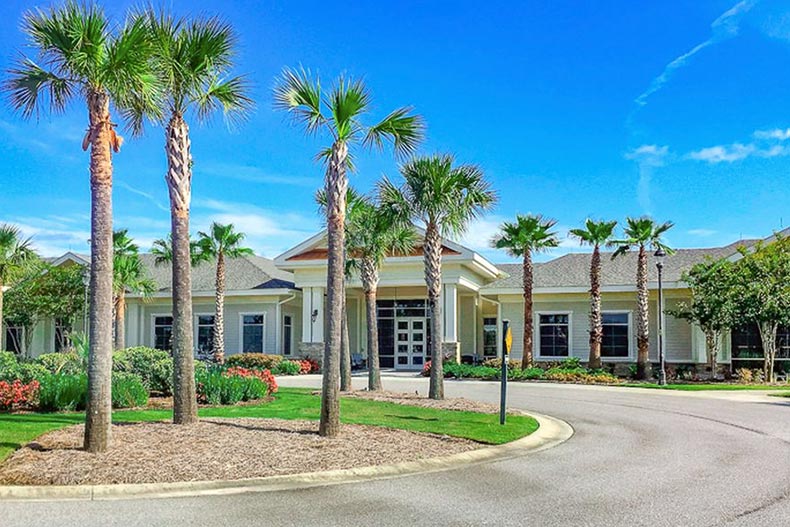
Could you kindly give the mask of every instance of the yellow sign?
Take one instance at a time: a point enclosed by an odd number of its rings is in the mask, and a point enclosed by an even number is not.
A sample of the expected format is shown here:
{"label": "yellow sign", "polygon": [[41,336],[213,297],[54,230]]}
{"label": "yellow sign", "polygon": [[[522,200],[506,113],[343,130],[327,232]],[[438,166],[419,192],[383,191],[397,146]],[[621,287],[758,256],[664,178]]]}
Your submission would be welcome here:
{"label": "yellow sign", "polygon": [[504,351],[505,355],[509,355],[512,345],[513,338],[512,337],[512,332],[509,326],[506,331],[504,342]]}

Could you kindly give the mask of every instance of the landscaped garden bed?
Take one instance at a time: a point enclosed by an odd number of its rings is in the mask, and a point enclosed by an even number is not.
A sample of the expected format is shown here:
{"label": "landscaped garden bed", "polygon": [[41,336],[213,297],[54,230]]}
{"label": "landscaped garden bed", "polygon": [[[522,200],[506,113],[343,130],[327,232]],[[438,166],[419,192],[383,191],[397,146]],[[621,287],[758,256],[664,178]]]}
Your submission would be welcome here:
{"label": "landscaped garden bed", "polygon": [[246,478],[395,463],[472,450],[487,444],[502,444],[525,436],[537,430],[537,422],[529,416],[517,414],[509,417],[506,425],[500,426],[493,407],[465,400],[424,403],[410,395],[382,393],[378,395],[355,393],[341,399],[341,421],[345,424],[338,439],[323,439],[316,433],[321,398],[309,389],[281,388],[264,403],[227,406],[205,406],[200,409],[201,422],[197,425],[179,426],[168,424],[172,414],[168,409],[125,410],[114,412],[113,447],[105,454],[89,454],[81,450],[81,424],[85,415],[76,413],[30,413],[0,414],[0,458],[9,457],[0,467],[0,484],[45,484],[180,481]]}

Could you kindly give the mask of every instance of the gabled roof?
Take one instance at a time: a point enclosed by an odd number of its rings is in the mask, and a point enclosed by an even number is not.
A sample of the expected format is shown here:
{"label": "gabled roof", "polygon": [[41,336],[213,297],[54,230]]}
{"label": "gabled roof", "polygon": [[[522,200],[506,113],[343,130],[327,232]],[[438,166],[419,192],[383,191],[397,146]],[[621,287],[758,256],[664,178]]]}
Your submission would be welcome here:
{"label": "gabled roof", "polygon": [[[226,288],[227,292],[236,291],[274,289],[294,289],[293,277],[291,273],[278,269],[270,259],[254,255],[245,257],[226,260]],[[171,264],[156,265],[154,255],[147,253],[141,253],[141,259],[146,268],[148,276],[153,279],[156,284],[157,291],[164,292],[171,290]],[[211,291],[215,290],[216,260],[210,260],[192,268],[192,291]]]}
{"label": "gabled roof", "polygon": [[[584,290],[589,289],[589,277],[591,253],[572,253],[547,262],[534,264],[534,289],[582,288]],[[694,249],[679,249],[673,256],[667,256],[664,267],[663,278],[668,284],[680,282],[683,272],[689,270],[694,264],[702,262],[707,258],[719,259],[729,257],[736,253],[739,246],[751,246],[758,240],[742,240],[723,247]],[[602,287],[634,286],[637,261],[637,251],[631,251],[612,260],[612,252],[602,252],[602,266],[601,283]],[[484,290],[523,289],[523,265],[519,264],[497,264],[498,268],[510,276],[485,285]],[[650,264],[648,268],[648,281],[653,282],[657,281],[657,271],[655,265]]]}

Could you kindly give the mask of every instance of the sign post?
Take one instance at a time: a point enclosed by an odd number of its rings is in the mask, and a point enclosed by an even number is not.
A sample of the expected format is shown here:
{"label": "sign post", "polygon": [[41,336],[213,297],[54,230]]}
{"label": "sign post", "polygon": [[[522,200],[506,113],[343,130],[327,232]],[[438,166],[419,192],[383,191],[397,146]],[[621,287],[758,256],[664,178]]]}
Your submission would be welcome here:
{"label": "sign post", "polygon": [[501,374],[501,387],[500,410],[500,425],[504,425],[506,420],[506,403],[507,381],[507,377],[508,359],[512,344],[512,333],[510,327],[510,321],[505,319],[503,322],[503,340],[502,351]]}

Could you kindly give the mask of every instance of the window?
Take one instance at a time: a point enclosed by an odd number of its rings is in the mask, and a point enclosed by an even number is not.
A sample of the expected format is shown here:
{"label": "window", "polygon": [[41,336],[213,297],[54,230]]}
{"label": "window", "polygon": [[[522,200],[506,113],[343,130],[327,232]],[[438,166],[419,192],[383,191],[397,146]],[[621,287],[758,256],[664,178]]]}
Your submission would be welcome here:
{"label": "window", "polygon": [[483,353],[484,357],[495,357],[497,354],[497,318],[483,318]]}
{"label": "window", "polygon": [[628,313],[602,313],[603,331],[603,337],[601,347],[601,356],[611,358],[628,358],[630,354],[629,344],[630,338],[629,321],[630,317]]}
{"label": "window", "polygon": [[70,332],[70,327],[65,323],[63,319],[57,318],[59,319],[55,319],[54,344],[54,349],[56,353],[63,352],[69,347],[70,343],[68,336]]}
{"label": "window", "polygon": [[539,314],[539,357],[565,357],[569,356],[569,320],[570,318],[568,314]]}
{"label": "window", "polygon": [[290,355],[292,348],[292,317],[289,315],[283,315],[283,355]]}
{"label": "window", "polygon": [[242,314],[242,353],[263,353],[264,349],[264,314]]}
{"label": "window", "polygon": [[214,315],[198,315],[196,318],[196,331],[197,335],[196,342],[196,350],[199,356],[205,356],[211,354],[213,351],[214,325]]}
{"label": "window", "polygon": [[161,350],[172,351],[172,334],[173,316],[154,316],[154,347]]}
{"label": "window", "polygon": [[24,337],[24,327],[18,326],[7,326],[5,330],[5,351],[8,351],[18,355],[23,353]]}

